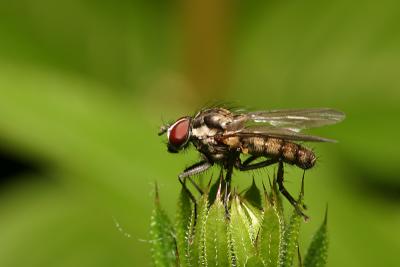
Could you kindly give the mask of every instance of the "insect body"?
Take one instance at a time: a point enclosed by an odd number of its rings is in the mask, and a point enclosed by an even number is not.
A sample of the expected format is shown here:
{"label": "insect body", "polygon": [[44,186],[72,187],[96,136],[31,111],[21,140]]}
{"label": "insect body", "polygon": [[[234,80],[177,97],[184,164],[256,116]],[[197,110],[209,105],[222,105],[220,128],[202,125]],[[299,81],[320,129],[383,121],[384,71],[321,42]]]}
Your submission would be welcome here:
{"label": "insect body", "polygon": [[[300,133],[300,130],[334,124],[340,122],[346,116],[342,112],[327,108],[260,111],[249,112],[235,111],[220,107],[202,109],[195,115],[181,118],[171,125],[162,126],[159,135],[166,132],[168,137],[168,151],[172,153],[178,152],[192,143],[202,156],[201,161],[187,168],[178,176],[180,180],[200,173],[208,169],[214,164],[222,165],[227,171],[226,179],[229,181],[233,168],[243,171],[261,168],[278,162],[281,167],[283,176],[283,163],[295,165],[305,170],[311,168],[315,165],[316,159],[314,152],[297,142],[334,142],[334,140]],[[286,191],[283,186],[283,177],[278,182],[281,190],[291,202],[295,202]],[[249,155],[247,159],[242,162],[240,156]],[[265,160],[256,162],[258,158],[262,158]]]}
{"label": "insect body", "polygon": [[273,158],[280,158],[283,162],[298,166],[303,169],[308,169],[314,166],[316,159],[314,152],[307,148],[298,144],[283,139],[264,137],[244,137],[240,139],[240,149],[243,153],[261,157],[261,156]]}

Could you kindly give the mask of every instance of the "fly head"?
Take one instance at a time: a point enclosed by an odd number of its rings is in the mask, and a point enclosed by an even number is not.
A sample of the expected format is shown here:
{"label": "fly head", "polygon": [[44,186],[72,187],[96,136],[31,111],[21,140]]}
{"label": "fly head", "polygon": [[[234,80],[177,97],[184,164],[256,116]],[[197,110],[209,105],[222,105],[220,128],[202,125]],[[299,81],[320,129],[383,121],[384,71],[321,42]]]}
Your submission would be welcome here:
{"label": "fly head", "polygon": [[166,132],[167,134],[168,142],[167,146],[168,150],[168,152],[173,153],[178,153],[179,151],[187,146],[191,135],[191,118],[189,117],[183,117],[179,119],[176,122],[169,126],[162,126],[160,130],[159,135],[160,135]]}

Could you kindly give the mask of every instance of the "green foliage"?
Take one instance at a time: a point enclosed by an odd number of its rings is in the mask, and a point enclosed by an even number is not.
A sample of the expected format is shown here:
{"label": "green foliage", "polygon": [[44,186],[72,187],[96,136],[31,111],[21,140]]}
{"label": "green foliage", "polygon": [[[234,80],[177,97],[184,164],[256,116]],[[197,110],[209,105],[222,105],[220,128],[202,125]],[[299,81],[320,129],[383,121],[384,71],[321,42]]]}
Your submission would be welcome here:
{"label": "green foliage", "polygon": [[228,266],[230,262],[229,256],[228,243],[228,231],[227,227],[228,223],[228,220],[225,215],[225,208],[223,203],[220,197],[220,191],[218,191],[216,199],[213,205],[210,207],[206,224],[206,256],[207,262],[213,262],[217,266]]}
{"label": "green foliage", "polygon": [[302,217],[295,209],[288,223],[285,227],[283,234],[281,242],[281,247],[279,257],[279,266],[283,267],[287,267],[292,266],[293,262],[295,256],[297,251],[298,241],[299,234]]}
{"label": "green foliage", "polygon": [[276,205],[274,205],[270,196],[265,191],[265,209],[263,215],[262,225],[261,229],[260,236],[259,250],[260,256],[265,266],[269,267],[273,267],[277,266],[279,253],[279,249],[281,237],[281,233],[283,232],[283,223],[281,223],[281,216],[278,212]]}
{"label": "green foliage", "polygon": [[244,193],[244,199],[253,206],[258,208],[261,209],[262,209],[262,202],[261,198],[260,191],[256,185],[254,179],[254,177],[252,183],[252,184],[248,190]]}
{"label": "green foliage", "polygon": [[233,198],[230,214],[229,235],[230,239],[231,249],[234,255],[232,261],[236,263],[237,266],[244,266],[249,258],[255,255],[255,248],[253,245],[254,236],[252,234],[253,232],[251,228],[252,224],[248,217],[246,215],[243,209],[242,204],[238,196],[236,194]]}
{"label": "green foliage", "polygon": [[155,266],[174,266],[176,259],[175,252],[176,250],[175,245],[175,241],[173,235],[173,229],[172,225],[170,221],[161,207],[159,201],[158,193],[156,193],[155,208],[152,215],[151,219],[150,228],[150,234],[151,238],[152,250],[153,261]]}
{"label": "green foliage", "polygon": [[[151,224],[152,251],[155,266],[250,266],[281,267],[294,266],[295,258],[300,256],[298,247],[300,227],[304,217],[299,210],[294,208],[289,219],[285,222],[281,199],[275,181],[271,186],[270,192],[264,189],[264,198],[263,200],[254,180],[250,188],[239,194],[234,191],[227,195],[221,188],[225,188],[220,182],[206,188],[205,192],[196,200],[184,184],[179,197],[175,228],[172,229],[171,224],[162,211],[157,196]],[[304,263],[304,267],[325,266],[327,255],[327,217],[316,233],[308,250]],[[303,190],[301,190],[298,202],[302,205]],[[196,201],[196,205],[191,204],[192,199]]]}
{"label": "green foliage", "polygon": [[184,187],[182,187],[179,198],[177,211],[176,216],[176,221],[175,225],[176,235],[177,250],[179,259],[180,266],[188,266],[187,257],[186,258],[188,247],[187,237],[187,232],[189,228],[192,211],[192,206],[191,204],[188,190]]}
{"label": "green foliage", "polygon": [[323,222],[319,229],[314,236],[307,252],[306,257],[304,263],[304,267],[318,267],[325,266],[327,259],[328,240],[327,235],[327,212],[326,212],[324,221]]}
{"label": "green foliage", "polygon": [[193,261],[192,264],[196,266],[202,266],[206,265],[206,242],[205,240],[206,236],[206,232],[205,228],[208,214],[208,202],[207,195],[203,194],[199,201],[198,208],[197,206],[197,211],[196,224],[194,230],[193,243],[189,244],[191,247]]}
{"label": "green foliage", "polygon": [[[281,247],[279,257],[279,266],[284,267],[289,267],[293,265],[293,261],[295,257],[296,253],[298,249],[298,240],[300,231],[300,227],[302,218],[302,214],[296,209],[294,209],[287,225],[285,225],[282,237],[281,243]],[[302,205],[303,196],[304,188],[304,177],[302,183],[302,189],[298,201],[299,204]]]}

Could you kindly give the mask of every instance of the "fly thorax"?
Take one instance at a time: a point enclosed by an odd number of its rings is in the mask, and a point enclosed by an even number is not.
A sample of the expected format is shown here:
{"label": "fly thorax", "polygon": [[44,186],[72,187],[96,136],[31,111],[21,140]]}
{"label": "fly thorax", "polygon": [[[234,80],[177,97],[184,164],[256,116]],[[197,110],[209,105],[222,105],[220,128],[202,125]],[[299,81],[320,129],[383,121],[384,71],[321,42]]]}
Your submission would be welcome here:
{"label": "fly thorax", "polygon": [[202,139],[198,139],[198,138],[193,139],[193,143],[198,150],[204,153],[210,154],[208,153],[214,153],[215,151],[214,147],[217,143],[213,137],[203,137]]}
{"label": "fly thorax", "polygon": [[239,137],[235,136],[231,136],[233,137],[228,137],[223,139],[223,143],[227,145],[231,148],[236,149],[241,147],[241,143]]}
{"label": "fly thorax", "polygon": [[196,137],[198,139],[203,139],[214,136],[217,134],[218,130],[216,129],[211,129],[205,125],[203,125],[201,126],[196,128],[192,128],[192,136]]}

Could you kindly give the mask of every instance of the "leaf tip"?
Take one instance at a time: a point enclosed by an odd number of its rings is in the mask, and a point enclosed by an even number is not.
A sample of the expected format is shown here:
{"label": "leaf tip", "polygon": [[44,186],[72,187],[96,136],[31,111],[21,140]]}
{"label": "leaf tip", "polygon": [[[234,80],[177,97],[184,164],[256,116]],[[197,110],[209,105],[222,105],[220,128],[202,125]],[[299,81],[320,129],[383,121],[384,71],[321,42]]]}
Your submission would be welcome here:
{"label": "leaf tip", "polygon": [[155,194],[155,203],[158,204],[160,199],[159,198],[159,194],[158,185],[156,181],[154,182]]}
{"label": "leaf tip", "polygon": [[326,205],[324,219],[323,224],[326,225],[327,225],[328,215],[328,202]]}

